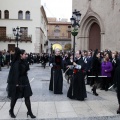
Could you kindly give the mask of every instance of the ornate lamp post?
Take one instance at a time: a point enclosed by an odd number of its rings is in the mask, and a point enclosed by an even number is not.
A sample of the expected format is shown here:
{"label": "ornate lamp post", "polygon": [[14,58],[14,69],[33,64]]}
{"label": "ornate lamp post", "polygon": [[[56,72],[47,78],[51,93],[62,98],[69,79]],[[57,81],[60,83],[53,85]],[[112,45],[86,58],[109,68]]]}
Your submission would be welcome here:
{"label": "ornate lamp post", "polygon": [[70,18],[73,29],[71,32],[74,37],[73,44],[73,60],[75,60],[75,35],[76,37],[78,33],[79,23],[81,16],[81,15],[80,11],[78,11],[75,9],[73,13],[73,14],[72,18]]}
{"label": "ornate lamp post", "polygon": [[16,35],[17,47],[18,49],[18,41],[22,34],[22,32],[18,26],[17,28],[13,28],[13,33],[15,37]]}

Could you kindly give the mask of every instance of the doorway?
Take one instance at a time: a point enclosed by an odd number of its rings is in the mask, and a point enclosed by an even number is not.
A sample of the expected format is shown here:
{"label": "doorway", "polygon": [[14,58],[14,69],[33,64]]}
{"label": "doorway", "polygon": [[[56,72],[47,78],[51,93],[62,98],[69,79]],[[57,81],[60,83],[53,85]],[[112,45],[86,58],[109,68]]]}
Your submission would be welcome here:
{"label": "doorway", "polygon": [[8,44],[8,49],[9,51],[13,51],[14,53],[15,49],[15,44]]}
{"label": "doorway", "polygon": [[93,23],[91,26],[89,33],[89,49],[95,50],[96,49],[100,50],[101,46],[100,47],[101,41],[101,32],[100,27],[97,23]]}

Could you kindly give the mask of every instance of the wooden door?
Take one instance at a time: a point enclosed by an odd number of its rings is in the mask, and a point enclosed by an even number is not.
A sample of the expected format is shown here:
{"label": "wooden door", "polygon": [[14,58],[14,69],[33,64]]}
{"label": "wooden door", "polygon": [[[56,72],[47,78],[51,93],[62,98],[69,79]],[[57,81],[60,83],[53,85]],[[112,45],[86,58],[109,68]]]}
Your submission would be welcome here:
{"label": "wooden door", "polygon": [[10,51],[14,51],[15,49],[15,44],[8,44],[8,50]]}
{"label": "wooden door", "polygon": [[89,34],[89,49],[96,50],[94,49],[99,49],[100,50],[101,45],[100,47],[101,41],[101,31],[99,25],[97,23],[93,23],[91,26]]}

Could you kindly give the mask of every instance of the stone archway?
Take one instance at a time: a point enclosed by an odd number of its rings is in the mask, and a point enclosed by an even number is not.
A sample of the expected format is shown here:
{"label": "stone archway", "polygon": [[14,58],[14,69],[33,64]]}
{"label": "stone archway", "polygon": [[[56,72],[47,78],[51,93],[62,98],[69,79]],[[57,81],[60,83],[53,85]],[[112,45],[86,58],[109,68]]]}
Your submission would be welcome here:
{"label": "stone archway", "polygon": [[[86,14],[81,21],[80,26],[79,32],[78,35],[78,40],[76,40],[80,42],[76,44],[80,45],[79,46],[78,50],[79,49],[84,50],[84,49],[86,50],[90,49],[90,44],[89,44],[91,37],[90,39],[91,30],[95,29],[98,29],[98,25],[100,29],[100,38],[97,39],[100,39],[99,46],[98,50],[99,49],[101,50],[105,49],[104,46],[104,38],[105,32],[104,25],[100,17],[97,13],[94,12],[90,9]],[[92,25],[96,25],[96,27],[97,28],[94,28],[95,26]],[[93,44],[95,43],[90,43]]]}
{"label": "stone archway", "polygon": [[61,44],[57,43],[56,43],[52,45],[52,49],[55,50],[57,48],[59,48],[61,51],[63,49]]}

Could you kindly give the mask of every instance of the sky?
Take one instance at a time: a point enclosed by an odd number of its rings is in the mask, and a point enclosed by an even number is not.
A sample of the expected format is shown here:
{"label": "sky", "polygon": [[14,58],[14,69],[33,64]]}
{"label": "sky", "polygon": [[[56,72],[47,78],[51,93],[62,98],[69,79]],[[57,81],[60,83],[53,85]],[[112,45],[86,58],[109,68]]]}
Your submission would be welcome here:
{"label": "sky", "polygon": [[72,0],[41,0],[41,3],[44,7],[48,18],[49,17],[56,17],[57,19],[58,20],[63,18],[67,18],[69,22],[70,20],[70,19],[72,16]]}

